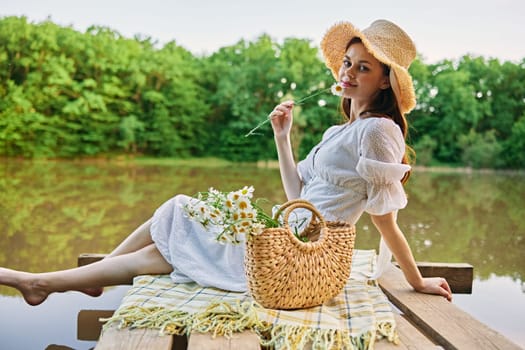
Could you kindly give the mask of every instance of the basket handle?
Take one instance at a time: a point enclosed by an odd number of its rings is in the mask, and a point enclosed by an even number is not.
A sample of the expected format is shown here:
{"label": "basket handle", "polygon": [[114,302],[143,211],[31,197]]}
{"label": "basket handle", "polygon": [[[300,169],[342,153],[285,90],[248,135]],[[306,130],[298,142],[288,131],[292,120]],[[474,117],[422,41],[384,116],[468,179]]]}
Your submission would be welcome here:
{"label": "basket handle", "polygon": [[321,214],[315,207],[312,203],[306,200],[302,199],[294,199],[296,200],[291,200],[281,205],[277,211],[274,216],[274,220],[278,220],[279,216],[284,212],[284,217],[283,221],[286,226],[288,226],[288,220],[289,216],[294,209],[301,208],[307,209],[311,211],[314,217],[318,219],[323,228],[326,228],[326,222]]}

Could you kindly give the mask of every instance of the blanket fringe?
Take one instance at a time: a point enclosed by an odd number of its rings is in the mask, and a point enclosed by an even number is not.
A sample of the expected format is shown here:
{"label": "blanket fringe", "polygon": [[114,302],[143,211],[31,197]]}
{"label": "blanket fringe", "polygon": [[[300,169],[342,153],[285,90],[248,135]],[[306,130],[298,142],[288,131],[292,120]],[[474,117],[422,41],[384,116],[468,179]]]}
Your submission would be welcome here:
{"label": "blanket fringe", "polygon": [[204,333],[211,333],[213,337],[220,336],[231,337],[234,333],[249,329],[255,331],[261,341],[261,345],[284,350],[296,350],[303,349],[309,343],[312,350],[338,349],[355,350],[363,350],[372,349],[376,339],[386,338],[391,342],[398,343],[398,338],[394,323],[384,322],[377,325],[377,332],[367,332],[357,336],[352,336],[349,331],[329,329],[319,329],[301,326],[271,325],[258,319],[255,302],[248,302],[233,304],[226,302],[214,302],[200,312],[191,314],[187,312],[167,310],[163,307],[147,308],[132,306],[119,309],[112,317],[99,320],[105,322],[104,329],[117,322],[117,328],[147,328],[158,329],[161,335],[188,335],[193,331]]}
{"label": "blanket fringe", "polygon": [[238,303],[234,305],[224,302],[210,304],[204,311],[194,314],[191,325],[189,327],[192,331],[196,331],[202,333],[210,333],[214,336],[224,336],[231,337],[233,333],[242,331],[248,329],[254,330],[256,329],[267,330],[268,326],[262,323],[258,318],[256,310],[253,302]]}
{"label": "blanket fringe", "polygon": [[189,334],[193,331],[204,333],[210,333],[214,336],[222,336],[231,337],[235,332],[239,332],[246,329],[256,329],[266,330],[268,326],[259,321],[253,302],[238,302],[233,305],[227,302],[216,302],[211,304],[205,309],[197,313],[191,313],[180,311],[167,310],[163,307],[147,308],[132,306],[121,308],[112,317],[99,320],[104,323],[104,329],[115,323],[119,329],[128,327],[131,328],[149,328],[158,329],[162,335],[176,335]]}
{"label": "blanket fringe", "polygon": [[349,331],[329,329],[317,329],[308,327],[279,325],[272,327],[270,332],[266,333],[262,332],[257,332],[261,340],[261,345],[284,350],[300,350],[306,348],[314,350],[340,349],[347,350],[364,350],[373,349],[376,339],[380,339],[384,337],[393,343],[397,337],[397,333],[392,323],[384,323],[377,332],[366,332],[357,336],[352,336]]}
{"label": "blanket fringe", "polygon": [[385,338],[390,342],[394,343],[394,344],[398,345],[400,342],[396,327],[395,328],[395,323],[389,322],[383,322],[378,324],[377,325],[377,332],[376,339],[380,339]]}
{"label": "blanket fringe", "polygon": [[187,323],[192,317],[189,313],[178,311],[169,311],[162,307],[150,308],[145,308],[137,306],[131,306],[120,309],[110,318],[102,318],[98,321],[105,322],[103,328],[104,330],[117,322],[117,329],[128,328],[147,328],[158,329],[161,334],[170,334],[181,335],[185,333]]}

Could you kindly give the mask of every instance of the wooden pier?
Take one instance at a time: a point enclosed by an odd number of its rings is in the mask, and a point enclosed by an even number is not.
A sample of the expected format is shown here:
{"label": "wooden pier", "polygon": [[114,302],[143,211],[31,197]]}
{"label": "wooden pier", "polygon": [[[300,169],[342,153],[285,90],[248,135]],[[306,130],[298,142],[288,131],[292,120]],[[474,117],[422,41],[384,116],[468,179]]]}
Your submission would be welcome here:
{"label": "wooden pier", "polygon": [[[406,281],[400,269],[392,264],[379,280],[379,285],[390,301],[399,311],[395,316],[400,343],[396,345],[385,340],[376,342],[374,349],[384,350],[393,349],[399,350],[412,349],[470,349],[481,350],[485,349],[516,350],[522,349],[499,333],[480,322],[440,296],[415,293],[412,288]],[[261,349],[257,335],[250,330],[235,335],[231,338],[221,337],[212,338],[210,334],[192,333],[189,337],[181,336],[160,336],[158,330],[150,329],[118,329],[112,326],[101,333],[101,324],[97,319],[109,317],[114,310],[81,310],[78,319],[78,340],[98,340],[95,350],[112,350],[155,349],[162,350],[181,349],[198,350],[202,349],[213,350]],[[471,293],[474,268],[469,264],[417,263],[422,275],[426,277],[439,276],[446,278],[454,293]],[[104,256],[99,254],[82,254],[78,260],[78,264],[83,265],[100,260]]]}

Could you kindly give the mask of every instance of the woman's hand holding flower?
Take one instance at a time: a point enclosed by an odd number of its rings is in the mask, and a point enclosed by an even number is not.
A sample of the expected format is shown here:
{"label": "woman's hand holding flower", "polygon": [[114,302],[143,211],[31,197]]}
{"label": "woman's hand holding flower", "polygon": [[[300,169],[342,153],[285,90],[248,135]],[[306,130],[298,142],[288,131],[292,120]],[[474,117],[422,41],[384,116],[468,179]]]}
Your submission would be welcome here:
{"label": "woman's hand holding flower", "polygon": [[294,106],[294,101],[285,101],[276,106],[269,116],[271,122],[275,137],[278,138],[287,137],[290,133],[293,122],[293,115],[292,111]]}

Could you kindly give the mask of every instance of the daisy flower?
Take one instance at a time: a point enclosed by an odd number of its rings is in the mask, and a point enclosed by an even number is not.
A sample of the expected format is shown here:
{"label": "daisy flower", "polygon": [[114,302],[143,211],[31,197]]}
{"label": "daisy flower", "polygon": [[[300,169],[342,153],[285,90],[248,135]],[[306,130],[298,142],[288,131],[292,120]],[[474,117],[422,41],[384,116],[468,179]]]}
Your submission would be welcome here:
{"label": "daisy flower", "polygon": [[334,95],[339,96],[343,96],[344,90],[340,83],[334,83],[331,87],[331,93]]}
{"label": "daisy flower", "polygon": [[[220,232],[216,235],[215,240],[220,243],[225,243],[238,244],[242,242],[241,236],[259,235],[267,227],[278,227],[278,222],[265,213],[257,204],[252,201],[254,189],[253,186],[245,186],[241,189],[227,193],[211,188],[206,192],[201,192],[182,207],[185,212],[187,217],[200,223],[207,231],[216,232]],[[217,230],[208,230],[212,224]]]}

